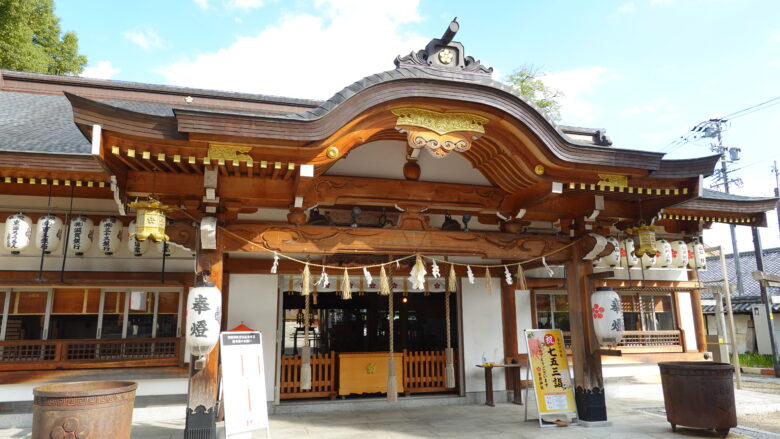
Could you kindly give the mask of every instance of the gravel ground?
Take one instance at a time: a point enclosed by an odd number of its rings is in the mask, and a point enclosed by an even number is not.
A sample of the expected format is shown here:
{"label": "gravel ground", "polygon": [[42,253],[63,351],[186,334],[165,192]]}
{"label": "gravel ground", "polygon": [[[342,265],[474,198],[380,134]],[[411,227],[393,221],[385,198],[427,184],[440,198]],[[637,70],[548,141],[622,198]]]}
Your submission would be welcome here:
{"label": "gravel ground", "polygon": [[769,412],[769,413],[742,415],[738,415],[738,422],[739,426],[752,428],[776,433],[780,433],[780,412]]}
{"label": "gravel ground", "polygon": [[780,395],[780,379],[767,380],[755,381],[752,380],[748,381],[743,377],[742,390],[747,390],[757,392]]}

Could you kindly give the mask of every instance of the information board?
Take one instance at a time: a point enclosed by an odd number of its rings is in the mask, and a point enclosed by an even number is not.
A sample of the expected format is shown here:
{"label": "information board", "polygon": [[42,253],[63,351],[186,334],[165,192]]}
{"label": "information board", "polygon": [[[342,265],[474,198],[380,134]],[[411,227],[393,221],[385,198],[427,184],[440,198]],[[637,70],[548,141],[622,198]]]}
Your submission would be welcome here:
{"label": "information board", "polygon": [[268,419],[265,382],[265,373],[263,359],[262,334],[258,331],[248,331],[244,332],[222,332],[220,345],[222,366],[223,397],[225,412],[225,428],[228,438],[244,437],[243,433],[264,429],[268,430]]}
{"label": "information board", "polygon": [[526,329],[525,336],[529,361],[529,369],[533,377],[534,389],[539,415],[540,425],[544,426],[548,415],[572,413],[576,417],[576,407],[574,397],[574,391],[569,369],[562,333],[560,330],[538,329]]}

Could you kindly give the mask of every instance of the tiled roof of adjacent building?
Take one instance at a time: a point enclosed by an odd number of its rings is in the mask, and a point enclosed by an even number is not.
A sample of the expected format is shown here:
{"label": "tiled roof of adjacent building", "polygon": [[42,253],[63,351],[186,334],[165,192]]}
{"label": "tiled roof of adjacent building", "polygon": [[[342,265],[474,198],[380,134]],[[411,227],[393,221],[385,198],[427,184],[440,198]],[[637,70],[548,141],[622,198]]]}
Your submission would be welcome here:
{"label": "tiled roof of adjacent building", "polygon": [[[755,252],[751,251],[739,252],[744,290],[739,292],[736,287],[736,272],[733,254],[725,255],[726,267],[730,285],[732,288],[732,296],[736,298],[752,298],[758,303],[760,292],[759,282],[753,279],[752,272],[757,270],[756,263]],[[773,248],[763,250],[764,271],[776,274],[780,274],[780,248]],[[700,272],[700,280],[704,282],[709,281],[713,281],[722,279],[721,268],[719,256],[708,257],[707,271]],[[703,298],[712,298],[711,294],[703,290],[702,295]],[[771,294],[780,294],[774,288],[767,291]]]}

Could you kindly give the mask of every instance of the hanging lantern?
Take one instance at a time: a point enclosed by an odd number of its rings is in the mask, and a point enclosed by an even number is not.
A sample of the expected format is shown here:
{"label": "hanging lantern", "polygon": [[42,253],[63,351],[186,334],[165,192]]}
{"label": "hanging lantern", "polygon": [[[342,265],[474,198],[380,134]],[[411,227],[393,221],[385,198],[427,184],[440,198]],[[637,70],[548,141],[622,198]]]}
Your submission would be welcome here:
{"label": "hanging lantern", "polygon": [[607,237],[607,242],[613,246],[612,252],[608,254],[603,257],[601,262],[602,266],[612,267],[616,267],[621,265],[621,247],[619,241],[613,237]]}
{"label": "hanging lantern", "polygon": [[166,221],[165,211],[173,210],[168,206],[162,204],[158,201],[150,198],[146,201],[137,201],[129,203],[128,207],[136,209],[137,213],[136,221],[137,225],[136,231],[131,233],[130,237],[136,237],[139,241],[143,242],[149,239],[155,242],[166,241],[170,240],[165,233]]}
{"label": "hanging lantern", "polygon": [[639,226],[627,229],[626,232],[632,235],[635,245],[638,245],[635,250],[635,254],[640,257],[646,254],[653,256],[658,252],[655,243],[655,234],[654,227],[645,225],[644,222],[640,222]]}
{"label": "hanging lantern", "polygon": [[128,227],[128,249],[134,256],[139,257],[146,253],[148,251],[150,244],[150,240],[139,240],[136,231],[137,231],[136,220],[132,220]]}
{"label": "hanging lantern", "polygon": [[600,344],[605,346],[618,344],[622,339],[625,327],[623,317],[620,296],[609,287],[597,287],[596,291],[591,295],[592,313],[594,325],[594,331]]}
{"label": "hanging lantern", "polygon": [[662,239],[657,241],[657,245],[658,251],[656,255],[656,265],[660,267],[668,267],[672,265],[673,261],[673,257],[672,246],[667,240]]}
{"label": "hanging lantern", "polygon": [[190,289],[187,301],[186,332],[186,341],[193,356],[205,356],[214,348],[218,341],[220,331],[222,298],[220,290],[215,287],[213,283],[197,283],[195,288]]}
{"label": "hanging lantern", "polygon": [[122,222],[113,216],[102,219],[99,224],[99,249],[106,255],[111,255],[118,251],[121,240],[123,226]]}
{"label": "hanging lantern", "polygon": [[38,249],[43,251],[44,254],[49,254],[58,249],[62,238],[63,228],[62,230],[63,223],[61,219],[51,214],[48,214],[41,217],[38,222],[36,228],[36,238],[35,242]]}
{"label": "hanging lantern", "polygon": [[625,268],[639,265],[639,259],[635,253],[635,249],[634,240],[630,238],[626,238],[620,242],[621,266]]}
{"label": "hanging lantern", "polygon": [[169,242],[165,241],[162,241],[155,243],[155,248],[160,254],[165,256],[166,257],[170,257],[172,254],[173,249],[169,243]]}
{"label": "hanging lantern", "polygon": [[676,240],[671,243],[672,251],[672,256],[673,260],[672,264],[674,267],[683,268],[687,266],[689,262],[689,256],[687,244],[681,240]]}
{"label": "hanging lantern", "polygon": [[68,245],[68,249],[74,252],[75,256],[83,256],[91,247],[93,242],[94,226],[94,221],[83,215],[78,215],[71,220],[69,230]]}
{"label": "hanging lantern", "polygon": [[707,265],[706,254],[703,245],[697,240],[695,240],[687,245],[689,257],[689,267],[695,269],[703,270],[707,271]]}
{"label": "hanging lantern", "polygon": [[642,264],[640,265],[644,268],[650,268],[655,266],[658,258],[657,257],[657,253],[654,254],[646,253],[641,257]]}
{"label": "hanging lantern", "polygon": [[31,238],[32,222],[29,217],[20,212],[8,217],[5,223],[5,232],[4,241],[6,249],[10,250],[12,255],[17,255],[29,246]]}

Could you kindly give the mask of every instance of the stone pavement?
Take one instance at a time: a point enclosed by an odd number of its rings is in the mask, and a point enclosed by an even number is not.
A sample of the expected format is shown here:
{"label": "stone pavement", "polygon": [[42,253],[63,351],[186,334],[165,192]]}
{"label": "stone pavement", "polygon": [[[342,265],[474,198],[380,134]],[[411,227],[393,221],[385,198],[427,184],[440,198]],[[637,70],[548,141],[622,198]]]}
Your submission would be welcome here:
{"label": "stone pavement", "polygon": [[[663,401],[660,385],[655,377],[645,381],[637,379],[607,382],[608,412],[612,427],[588,428],[576,426],[539,429],[537,422],[523,422],[524,407],[508,403],[498,404],[493,408],[482,405],[452,405],[415,408],[387,408],[350,412],[271,415],[271,435],[274,439],[323,438],[447,438],[629,438],[634,439],[652,438],[717,437],[714,432],[680,428],[674,435],[662,414]],[[184,422],[182,418],[183,406],[172,406],[137,408],[134,414],[133,437],[146,439],[181,438]],[[736,392],[738,414],[780,412],[780,396],[743,390]],[[780,433],[764,433],[754,430],[739,428],[731,431],[730,438],[780,438]],[[0,429],[0,438],[28,438],[31,431],[24,425],[20,428]],[[528,415],[535,417],[535,404],[531,402]],[[256,438],[266,437],[263,433],[252,436]]]}

